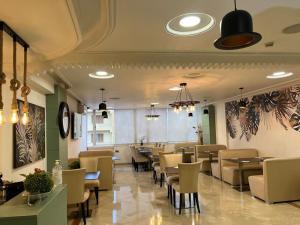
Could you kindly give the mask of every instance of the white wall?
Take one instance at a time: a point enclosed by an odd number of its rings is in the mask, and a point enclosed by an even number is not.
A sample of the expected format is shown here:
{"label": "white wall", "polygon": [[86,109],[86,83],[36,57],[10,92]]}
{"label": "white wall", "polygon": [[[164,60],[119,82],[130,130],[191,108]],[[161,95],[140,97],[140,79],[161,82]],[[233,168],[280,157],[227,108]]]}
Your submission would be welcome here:
{"label": "white wall", "polygon": [[[34,171],[34,168],[38,168],[46,170],[46,160],[44,159],[22,167],[13,170],[13,135],[12,137],[13,130],[12,125],[9,123],[0,126],[0,170],[3,174],[5,179],[12,181],[19,181],[24,179],[20,174],[27,174]],[[3,87],[3,92],[4,112],[7,120],[9,117],[10,109],[12,97],[12,93],[9,89],[9,81]],[[32,90],[28,98],[29,102],[42,107],[46,108],[46,99],[45,95]],[[21,99],[19,95],[18,98]]]}
{"label": "white wall", "polygon": [[[68,158],[77,158],[80,151],[85,151],[86,149],[87,151],[86,146],[83,142],[87,141],[85,140],[87,139],[81,138],[75,140],[71,138],[71,129],[68,138]],[[67,104],[68,102],[70,112],[77,112],[78,109],[77,104],[78,106],[77,100],[72,97],[68,95],[67,96]],[[83,136],[87,135],[83,132],[87,129],[83,129],[82,136]],[[85,125],[87,123],[82,123],[82,125]],[[83,117],[82,119],[84,119]]]}

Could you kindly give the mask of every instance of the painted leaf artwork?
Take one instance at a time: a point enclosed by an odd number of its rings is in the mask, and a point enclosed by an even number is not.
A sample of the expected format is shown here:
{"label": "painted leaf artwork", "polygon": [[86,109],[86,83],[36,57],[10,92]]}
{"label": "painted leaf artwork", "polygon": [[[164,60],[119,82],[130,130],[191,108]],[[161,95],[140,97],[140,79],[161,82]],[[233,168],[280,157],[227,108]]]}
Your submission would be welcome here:
{"label": "painted leaf artwork", "polygon": [[[45,158],[45,109],[39,106],[29,103],[29,115],[30,119],[28,124],[25,126],[20,122],[14,125],[13,129],[14,159],[14,169],[37,161]],[[18,105],[19,112],[20,119],[22,115],[22,109],[23,101],[18,100]]]}
{"label": "painted leaf artwork", "polygon": [[233,101],[225,103],[226,122],[226,126],[228,134],[232,139],[238,138],[241,139],[245,138],[249,142],[251,137],[256,135],[261,125],[268,125],[272,120],[281,125],[282,129],[288,130],[289,128],[300,132],[300,86],[294,86],[280,90],[254,96],[251,98],[245,98],[244,100],[247,104],[246,109],[239,109],[239,101]]}

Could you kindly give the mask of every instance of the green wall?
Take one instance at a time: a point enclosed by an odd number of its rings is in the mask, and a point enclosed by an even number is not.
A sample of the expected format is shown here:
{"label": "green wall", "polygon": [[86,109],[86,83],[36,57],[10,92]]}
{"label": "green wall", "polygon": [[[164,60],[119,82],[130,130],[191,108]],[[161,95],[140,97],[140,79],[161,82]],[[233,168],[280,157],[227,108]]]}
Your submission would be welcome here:
{"label": "green wall", "polygon": [[68,143],[67,139],[62,139],[59,132],[58,119],[57,121],[58,116],[59,106],[62,101],[66,102],[67,100],[66,93],[65,89],[56,85],[55,88],[55,93],[50,95],[46,95],[46,118],[47,130],[46,134],[47,146],[47,170],[51,173],[55,160],[60,159],[64,167],[67,168],[68,152]]}
{"label": "green wall", "polygon": [[203,114],[203,110],[204,108],[202,108],[201,113],[202,120],[203,138],[203,144],[216,144],[216,137],[215,118],[215,107],[212,105],[208,105],[210,106],[204,107],[208,109],[209,113],[210,114]]}

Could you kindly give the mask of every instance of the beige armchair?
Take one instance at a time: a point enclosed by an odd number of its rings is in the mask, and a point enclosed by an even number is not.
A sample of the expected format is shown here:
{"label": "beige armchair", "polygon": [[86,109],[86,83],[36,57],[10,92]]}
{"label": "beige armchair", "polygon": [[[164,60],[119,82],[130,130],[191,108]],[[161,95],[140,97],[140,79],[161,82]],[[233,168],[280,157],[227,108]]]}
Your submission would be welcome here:
{"label": "beige armchair", "polygon": [[[173,202],[175,207],[176,205],[176,192],[180,193],[179,212],[180,215],[183,204],[184,198],[184,194],[189,194],[189,198],[193,193],[194,205],[196,203],[198,211],[200,214],[200,210],[198,196],[198,176],[200,164],[199,162],[195,163],[181,163],[178,165],[179,169],[179,182],[175,183],[174,182],[172,186],[173,190]],[[190,205],[191,203],[191,197],[190,199]]]}
{"label": "beige armchair", "polygon": [[213,160],[217,160],[218,158],[218,153],[220,150],[224,150],[228,148],[224,145],[210,144],[208,145],[196,145],[195,147],[194,156],[192,156],[192,162],[200,162],[200,171],[203,172],[209,172],[212,170],[211,166],[211,162],[210,162],[208,153],[204,152],[207,151],[211,151],[215,153],[215,155],[213,158]]}
{"label": "beige armchair", "polygon": [[[213,170],[212,171],[214,176],[219,176],[224,181],[234,186],[236,186],[240,184],[239,176],[239,172],[238,165],[235,164],[227,161],[224,159],[237,158],[247,158],[258,157],[258,151],[255,149],[232,149],[230,150],[223,150],[219,151],[218,158],[218,163],[212,166]],[[248,177],[252,175],[257,175],[262,173],[262,167],[260,163],[254,163],[252,164],[248,164],[244,166],[243,167],[243,180],[247,185],[248,183]]]}
{"label": "beige armchair", "polygon": [[[97,158],[93,157],[80,157],[80,164],[81,168],[86,169],[86,172],[96,172],[97,170]],[[99,194],[100,183],[99,179],[95,180],[85,180],[85,188],[90,190],[93,189],[95,194],[96,200],[97,205],[98,205],[99,199]]]}
{"label": "beige armchair", "polygon": [[296,158],[286,158],[268,159],[263,162],[263,175],[251,176],[250,175],[249,180],[250,188],[252,196],[257,197],[269,203],[300,200],[300,158],[298,157]]}
{"label": "beige armchair", "polygon": [[89,190],[85,189],[84,179],[86,171],[85,169],[75,169],[73,170],[63,170],[62,173],[62,182],[67,185],[68,198],[67,200],[68,204],[81,204],[82,215],[84,223],[85,225],[86,223],[86,216],[84,204],[85,202],[87,206],[87,214],[89,210],[89,204],[88,202],[90,194]]}
{"label": "beige armchair", "polygon": [[108,156],[113,156],[114,152],[113,148],[105,148],[103,149],[97,149],[85,151],[81,151],[79,154],[79,157],[91,157]]}
{"label": "beige armchair", "polygon": [[133,162],[135,170],[138,172],[140,164],[141,165],[143,165],[145,170],[146,170],[146,167],[147,169],[149,163],[149,159],[141,154],[139,153],[137,148],[133,146],[131,151],[133,158]]}

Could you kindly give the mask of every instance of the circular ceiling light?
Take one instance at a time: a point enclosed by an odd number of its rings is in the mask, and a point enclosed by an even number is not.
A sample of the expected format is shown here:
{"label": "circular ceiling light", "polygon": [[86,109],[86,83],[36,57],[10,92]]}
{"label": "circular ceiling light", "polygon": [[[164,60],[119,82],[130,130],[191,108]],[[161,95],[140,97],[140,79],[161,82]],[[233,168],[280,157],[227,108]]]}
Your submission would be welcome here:
{"label": "circular ceiling light", "polygon": [[156,102],[152,102],[154,103],[151,103],[151,105],[158,105],[160,103]]}
{"label": "circular ceiling light", "polygon": [[188,16],[186,16],[181,19],[180,18],[179,24],[183,27],[193,27],[197,25],[201,22],[201,20],[198,16],[192,15]]}
{"label": "circular ceiling light", "polygon": [[201,13],[186,13],[188,14],[183,14],[176,17],[172,19],[167,23],[166,28],[167,31],[172,34],[182,36],[191,36],[199,34],[205,32],[209,30],[213,27],[215,23],[215,19],[211,16],[207,14]]}
{"label": "circular ceiling light", "polygon": [[114,74],[111,74],[105,71],[96,71],[95,73],[91,73],[90,72],[89,77],[99,79],[109,79],[114,78]]}
{"label": "circular ceiling light", "polygon": [[278,79],[288,77],[293,75],[293,74],[292,72],[278,71],[279,72],[275,72],[272,74],[267,76],[267,78],[272,79]]}
{"label": "circular ceiling light", "polygon": [[167,90],[174,91],[180,91],[181,89],[181,87],[175,86],[170,88]]}

